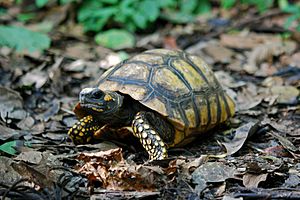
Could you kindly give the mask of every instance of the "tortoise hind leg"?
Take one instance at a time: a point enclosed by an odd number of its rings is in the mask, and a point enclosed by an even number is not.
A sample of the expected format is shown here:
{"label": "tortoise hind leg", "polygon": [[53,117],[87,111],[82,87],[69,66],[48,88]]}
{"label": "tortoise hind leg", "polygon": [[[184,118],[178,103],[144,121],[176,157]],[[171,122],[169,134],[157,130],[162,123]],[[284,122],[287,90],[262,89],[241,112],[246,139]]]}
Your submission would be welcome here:
{"label": "tortoise hind leg", "polygon": [[168,157],[167,150],[167,146],[164,141],[166,133],[174,132],[171,126],[162,119],[154,114],[155,113],[141,111],[143,112],[141,112],[137,113],[132,123],[132,125],[133,131],[135,136],[139,138],[141,143],[148,153],[150,158],[150,160],[159,160],[164,159]]}

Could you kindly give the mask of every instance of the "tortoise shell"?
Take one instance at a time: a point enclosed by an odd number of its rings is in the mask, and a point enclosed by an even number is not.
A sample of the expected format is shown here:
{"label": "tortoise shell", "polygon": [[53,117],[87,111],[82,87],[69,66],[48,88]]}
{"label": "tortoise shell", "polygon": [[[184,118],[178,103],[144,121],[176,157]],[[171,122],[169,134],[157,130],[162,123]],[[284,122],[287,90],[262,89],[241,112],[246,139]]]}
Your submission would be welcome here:
{"label": "tortoise shell", "polygon": [[115,91],[129,95],[140,103],[165,117],[174,126],[176,130],[174,142],[171,146],[176,145],[197,134],[208,130],[225,121],[234,114],[234,102],[223,90],[210,67],[200,58],[182,51],[159,49],[145,51],[111,68],[100,77],[99,84],[99,89],[103,91]]}

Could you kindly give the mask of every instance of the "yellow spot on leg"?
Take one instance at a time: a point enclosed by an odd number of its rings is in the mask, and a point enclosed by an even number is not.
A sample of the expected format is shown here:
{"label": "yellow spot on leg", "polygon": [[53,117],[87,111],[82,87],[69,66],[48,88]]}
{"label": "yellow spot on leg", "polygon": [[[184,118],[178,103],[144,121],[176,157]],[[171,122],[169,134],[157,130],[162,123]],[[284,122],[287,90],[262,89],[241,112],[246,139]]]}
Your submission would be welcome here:
{"label": "yellow spot on leg", "polygon": [[138,127],[138,132],[142,133],[141,132],[143,131],[143,127],[141,126]]}
{"label": "yellow spot on leg", "polygon": [[144,132],[142,132],[142,136],[144,139],[147,138],[147,134],[144,130]]}

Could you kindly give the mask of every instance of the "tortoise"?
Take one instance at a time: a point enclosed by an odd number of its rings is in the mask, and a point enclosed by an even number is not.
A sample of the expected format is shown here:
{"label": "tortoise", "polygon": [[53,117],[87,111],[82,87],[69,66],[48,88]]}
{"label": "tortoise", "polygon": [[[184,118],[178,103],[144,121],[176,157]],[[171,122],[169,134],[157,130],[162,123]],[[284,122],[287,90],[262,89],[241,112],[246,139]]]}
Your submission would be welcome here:
{"label": "tortoise", "polygon": [[68,132],[69,136],[75,144],[82,144],[91,142],[104,125],[111,127],[119,127],[132,126],[133,133],[139,140],[148,153],[151,160],[158,160],[167,158],[167,148],[177,146],[182,146],[194,140],[198,135],[211,129],[234,115],[235,105],[232,99],[225,93],[210,67],[199,57],[179,50],[153,49],[144,52],[124,61],[109,69],[101,75],[96,88],[86,88],[81,91],[79,95],[79,102],[73,111],[80,119]]}

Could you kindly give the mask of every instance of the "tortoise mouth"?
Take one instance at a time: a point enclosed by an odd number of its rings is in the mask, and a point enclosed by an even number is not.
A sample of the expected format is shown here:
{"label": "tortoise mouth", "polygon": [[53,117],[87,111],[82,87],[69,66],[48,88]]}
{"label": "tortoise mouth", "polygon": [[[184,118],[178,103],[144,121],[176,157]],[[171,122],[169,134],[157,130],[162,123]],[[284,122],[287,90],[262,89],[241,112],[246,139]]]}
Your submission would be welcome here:
{"label": "tortoise mouth", "polygon": [[103,112],[105,110],[105,106],[103,104],[99,103],[94,103],[80,102],[80,105],[82,108],[92,110],[98,112]]}

